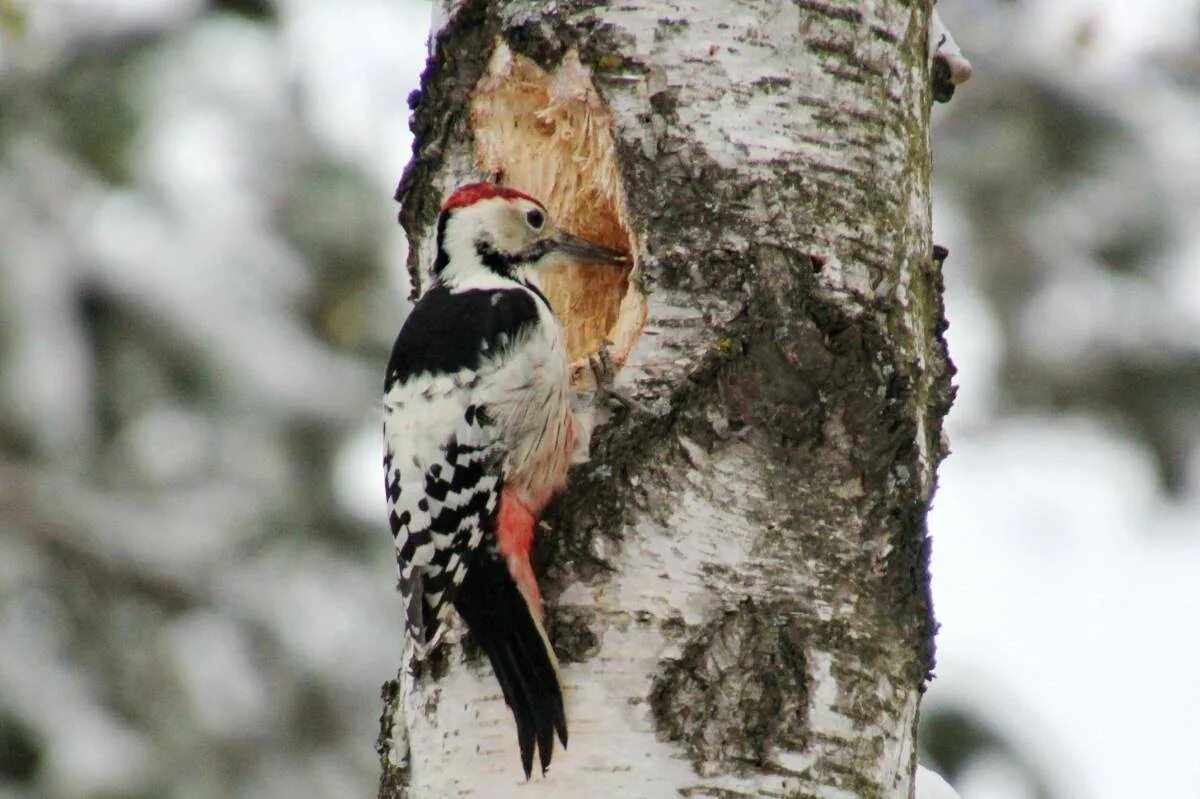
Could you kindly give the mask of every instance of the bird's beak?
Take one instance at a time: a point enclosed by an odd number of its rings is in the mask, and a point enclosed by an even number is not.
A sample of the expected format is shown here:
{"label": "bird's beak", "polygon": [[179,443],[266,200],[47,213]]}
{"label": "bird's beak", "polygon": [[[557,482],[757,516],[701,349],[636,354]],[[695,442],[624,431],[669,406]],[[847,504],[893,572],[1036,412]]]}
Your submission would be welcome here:
{"label": "bird's beak", "polygon": [[566,259],[578,263],[618,266],[626,266],[631,262],[628,254],[587,240],[561,230],[555,232],[551,238],[554,251]]}

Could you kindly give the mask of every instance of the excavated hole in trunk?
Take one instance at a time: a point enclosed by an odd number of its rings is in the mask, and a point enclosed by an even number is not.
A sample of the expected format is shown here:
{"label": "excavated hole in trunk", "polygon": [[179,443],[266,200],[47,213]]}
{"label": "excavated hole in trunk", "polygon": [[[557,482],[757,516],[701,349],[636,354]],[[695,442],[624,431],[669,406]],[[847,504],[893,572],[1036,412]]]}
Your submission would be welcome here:
{"label": "excavated hole in trunk", "polygon": [[[500,42],[493,53],[488,72],[473,89],[470,106],[477,161],[480,169],[500,183],[525,192],[543,201],[557,226],[604,245],[635,254],[637,241],[625,220],[625,206],[612,131],[613,115],[593,87],[590,74],[573,51],[568,52],[559,66],[550,73]],[[540,283],[564,327],[573,376],[588,381],[587,356],[597,351],[603,338],[612,342],[611,352],[617,367],[624,362],[646,323],[646,301],[634,279],[636,264],[626,267],[573,266],[544,271]]]}

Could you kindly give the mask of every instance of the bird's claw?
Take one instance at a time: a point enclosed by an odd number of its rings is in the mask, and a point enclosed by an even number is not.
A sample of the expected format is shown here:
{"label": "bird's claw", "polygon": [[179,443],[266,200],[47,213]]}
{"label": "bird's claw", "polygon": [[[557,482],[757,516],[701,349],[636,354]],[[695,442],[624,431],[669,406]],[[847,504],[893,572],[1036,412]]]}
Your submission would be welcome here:
{"label": "bird's claw", "polygon": [[635,400],[616,388],[614,384],[616,369],[610,349],[611,342],[605,339],[600,342],[597,352],[588,356],[588,361],[595,383],[598,396],[602,396],[612,404],[622,406],[631,412],[641,410],[641,406]]}

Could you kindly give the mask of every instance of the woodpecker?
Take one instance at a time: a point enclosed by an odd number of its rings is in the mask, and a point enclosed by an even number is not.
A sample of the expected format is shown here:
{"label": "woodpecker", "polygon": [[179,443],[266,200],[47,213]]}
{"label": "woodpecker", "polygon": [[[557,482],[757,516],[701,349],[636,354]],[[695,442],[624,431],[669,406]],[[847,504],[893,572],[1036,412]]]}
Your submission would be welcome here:
{"label": "woodpecker", "polygon": [[969,80],[972,75],[972,67],[955,41],[952,34],[942,21],[935,8],[931,16],[928,40],[928,48],[933,99],[941,104],[947,102],[952,98],[957,86]]}
{"label": "woodpecker", "polygon": [[392,351],[385,378],[384,467],[390,526],[398,550],[399,588],[405,604],[407,632],[417,658],[424,658],[440,639],[451,606],[456,610],[489,659],[503,695],[514,716],[522,766],[529,779],[535,744],[544,774],[552,759],[555,732],[565,748],[567,732],[557,661],[542,624],[542,601],[529,556],[537,518],[553,495],[564,487],[569,465],[587,451],[587,429],[573,409],[567,356],[560,324],[537,282],[538,270],[568,261],[601,269],[628,262],[621,253],[555,229],[543,204],[527,194],[487,182],[461,186],[445,200],[438,219],[432,281],[402,326]]}

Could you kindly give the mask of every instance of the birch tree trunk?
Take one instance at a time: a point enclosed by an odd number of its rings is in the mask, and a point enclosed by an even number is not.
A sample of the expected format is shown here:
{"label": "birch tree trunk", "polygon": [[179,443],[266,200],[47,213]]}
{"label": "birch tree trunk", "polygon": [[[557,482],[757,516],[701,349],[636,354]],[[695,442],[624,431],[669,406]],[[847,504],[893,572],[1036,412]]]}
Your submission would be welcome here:
{"label": "birch tree trunk", "polygon": [[540,197],[565,228],[636,254],[634,270],[597,283],[570,272],[549,276],[545,288],[566,326],[573,357],[582,358],[605,337],[614,342],[618,386],[637,401],[594,431],[591,462],[578,468],[544,523],[534,558],[547,602],[548,630],[562,661],[571,748],[557,753],[550,774],[523,780],[513,724],[485,658],[453,642],[417,677],[404,668],[384,689],[381,797],[838,797],[910,797],[919,699],[934,659],[925,520],[941,453],[941,424],[953,394],[943,331],[940,266],[932,254],[930,207],[928,0],[738,0],[727,2],[628,0],[599,8],[581,1],[465,0],[438,10],[429,65],[414,104],[415,154],[397,194],[412,245],[409,268],[419,285],[432,258],[432,231],[440,200],[455,184],[488,176]]}

